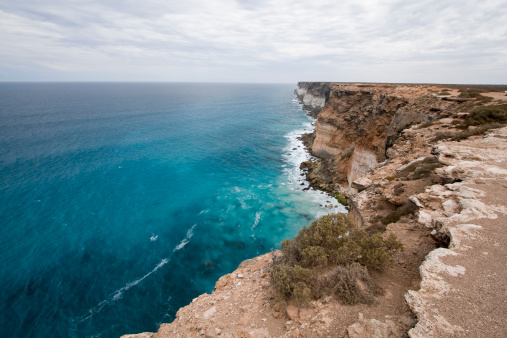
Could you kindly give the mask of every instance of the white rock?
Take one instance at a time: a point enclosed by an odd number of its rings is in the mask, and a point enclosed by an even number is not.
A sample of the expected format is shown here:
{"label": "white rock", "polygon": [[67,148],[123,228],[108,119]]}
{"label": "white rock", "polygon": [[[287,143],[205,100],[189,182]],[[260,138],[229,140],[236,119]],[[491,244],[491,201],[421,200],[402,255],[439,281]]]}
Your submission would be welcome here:
{"label": "white rock", "polygon": [[213,306],[213,307],[204,312],[203,317],[205,319],[209,319],[211,317],[215,314],[217,310],[216,311],[216,306]]}
{"label": "white rock", "polygon": [[411,165],[415,163],[422,162],[427,157],[421,157],[408,163],[396,169],[398,173],[402,171]]}
{"label": "white rock", "polygon": [[422,210],[420,210],[419,213],[418,222],[426,226],[431,226],[433,218],[432,215]]}
{"label": "white rock", "polygon": [[451,215],[459,213],[460,209],[458,204],[453,200],[452,199],[448,199],[442,203],[442,206],[444,210],[445,215],[449,217]]}

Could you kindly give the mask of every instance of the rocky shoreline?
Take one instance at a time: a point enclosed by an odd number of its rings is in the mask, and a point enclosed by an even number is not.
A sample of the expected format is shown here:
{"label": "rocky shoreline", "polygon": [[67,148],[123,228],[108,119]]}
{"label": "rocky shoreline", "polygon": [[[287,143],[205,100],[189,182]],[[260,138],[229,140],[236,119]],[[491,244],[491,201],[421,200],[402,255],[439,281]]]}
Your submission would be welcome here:
{"label": "rocky shoreline", "polygon": [[[373,272],[384,292],[373,305],[344,306],[331,297],[316,300],[303,309],[278,300],[270,284],[268,270],[271,260],[281,252],[270,253],[243,262],[237,270],[219,279],[212,294],[200,296],[187,306],[179,310],[173,323],[162,325],[157,333],[146,333],[124,337],[376,337],[406,337],[489,336],[501,336],[507,333],[507,325],[502,319],[507,307],[504,297],[494,296],[505,292],[507,255],[503,250],[507,239],[502,228],[507,218],[507,128],[500,124],[474,125],[469,117],[481,107],[504,104],[503,97],[465,86],[299,82],[295,93],[312,116],[317,117],[315,133],[301,137],[316,160],[303,163],[301,167],[312,187],[334,195],[338,193],[348,196],[351,216],[357,225],[363,227],[369,232],[395,233],[406,249],[394,256],[396,264],[382,272]],[[489,286],[479,293],[477,287]],[[468,285],[467,279],[479,284]]]}

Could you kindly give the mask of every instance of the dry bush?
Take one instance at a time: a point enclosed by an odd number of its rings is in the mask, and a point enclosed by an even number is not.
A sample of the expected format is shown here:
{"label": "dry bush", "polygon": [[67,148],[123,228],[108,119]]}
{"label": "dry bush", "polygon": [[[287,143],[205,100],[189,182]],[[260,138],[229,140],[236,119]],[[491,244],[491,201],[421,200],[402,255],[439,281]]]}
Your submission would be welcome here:
{"label": "dry bush", "polygon": [[476,99],[478,101],[484,102],[488,102],[493,100],[493,98],[485,96],[484,96],[480,93],[484,92],[483,90],[467,89],[466,90],[462,90],[459,96],[461,98],[469,99],[472,98]]}
{"label": "dry bush", "polygon": [[368,272],[367,268],[357,263],[353,263],[346,266],[339,266],[335,268],[331,275],[330,281],[331,283],[333,292],[341,303],[351,305],[359,303],[372,304],[375,302],[375,296],[381,293],[381,288],[377,285]]}
{"label": "dry bush", "polygon": [[397,209],[381,219],[381,223],[384,225],[387,225],[391,223],[395,223],[399,221],[403,216],[415,213],[416,210],[417,212],[417,207],[413,202],[409,201],[407,201],[401,206],[397,208]]}
{"label": "dry bush", "polygon": [[432,173],[434,169],[442,166],[442,164],[438,161],[436,157],[429,156],[422,161],[413,163],[407,167],[403,170],[397,173],[397,177],[403,180],[415,180],[427,177]]}
{"label": "dry bush", "polygon": [[469,125],[476,126],[480,125],[484,125],[494,123],[507,123],[507,104],[501,104],[499,105],[495,105],[481,106],[476,108],[472,110],[472,112],[465,117],[465,122]]}

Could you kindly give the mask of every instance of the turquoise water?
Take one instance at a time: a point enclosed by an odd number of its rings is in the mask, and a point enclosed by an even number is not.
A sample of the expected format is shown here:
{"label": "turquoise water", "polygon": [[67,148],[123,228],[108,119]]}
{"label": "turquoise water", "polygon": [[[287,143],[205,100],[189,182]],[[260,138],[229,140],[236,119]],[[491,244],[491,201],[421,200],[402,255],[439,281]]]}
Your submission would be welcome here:
{"label": "turquoise water", "polygon": [[291,237],[302,227],[329,210],[319,206],[331,200],[320,192],[304,190],[299,163],[309,157],[295,137],[311,127],[312,121],[301,109],[292,92],[296,85],[186,84],[35,83],[16,84],[2,83],[0,87],[0,246],[0,336],[47,337],[116,337],[122,334],[156,330],[161,323],[173,321],[176,310],[203,292],[211,292],[218,277],[235,269],[241,261],[277,248],[284,238]]}

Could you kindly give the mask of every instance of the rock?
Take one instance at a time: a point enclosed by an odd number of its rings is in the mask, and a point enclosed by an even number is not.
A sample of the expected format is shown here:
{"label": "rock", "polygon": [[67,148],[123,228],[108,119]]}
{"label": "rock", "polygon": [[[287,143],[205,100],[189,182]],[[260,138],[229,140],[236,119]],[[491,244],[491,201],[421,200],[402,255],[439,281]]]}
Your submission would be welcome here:
{"label": "rock", "polygon": [[120,337],[122,338],[154,338],[156,333],[146,332],[142,333],[129,335],[124,335]]}
{"label": "rock", "polygon": [[239,274],[238,273],[237,278],[242,279],[244,278],[244,275],[243,274]]}
{"label": "rock", "polygon": [[439,120],[440,123],[445,124],[450,124],[455,120],[451,118],[443,118]]}
{"label": "rock", "polygon": [[216,290],[220,290],[221,289],[227,285],[229,281],[229,275],[224,275],[216,282],[215,287]]}
{"label": "rock", "polygon": [[215,328],[215,333],[218,335],[220,335],[222,331],[220,328]]}
{"label": "rock", "polygon": [[371,186],[372,185],[372,181],[366,177],[362,177],[352,182],[352,187],[358,190],[359,192],[364,190]]}
{"label": "rock", "polygon": [[276,318],[280,318],[281,314],[281,313],[276,311],[272,313],[273,317]]}
{"label": "rock", "polygon": [[301,334],[300,330],[296,328],[296,329],[291,332],[291,336],[295,338],[299,337]]}
{"label": "rock", "polygon": [[433,218],[432,215],[424,211],[420,210],[419,213],[418,221],[419,223],[424,225],[427,227],[431,227]]}
{"label": "rock", "polygon": [[425,157],[420,157],[396,169],[396,170],[398,173],[401,172],[410,166],[417,163],[422,162],[427,158]]}
{"label": "rock", "polygon": [[385,323],[379,321],[375,319],[365,320],[360,318],[358,321],[347,328],[347,332],[350,338],[368,338],[372,337],[379,338],[388,338],[401,337],[401,335],[395,324],[391,321],[387,319]]}
{"label": "rock", "polygon": [[289,319],[293,321],[297,320],[298,318],[299,313],[299,309],[293,305],[288,305],[286,308],[286,313]]}
{"label": "rock", "polygon": [[409,199],[412,202],[419,208],[423,208],[424,206],[419,200],[418,198],[414,196],[410,196]]}
{"label": "rock", "polygon": [[452,199],[448,199],[442,203],[442,206],[444,210],[444,214],[448,217],[454,214],[456,214],[460,212],[460,208],[458,204],[453,200]]}
{"label": "rock", "polygon": [[216,306],[213,306],[213,307],[204,312],[203,317],[204,319],[208,319],[213,316],[216,312],[217,311]]}

